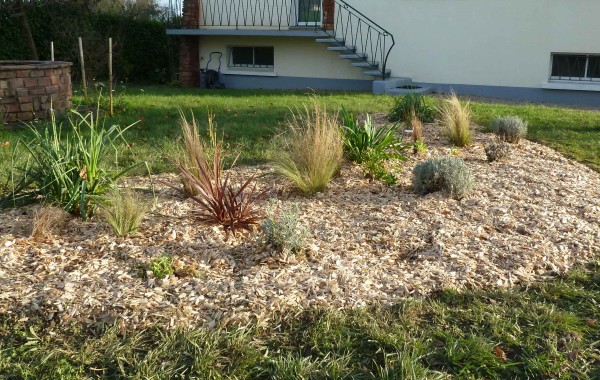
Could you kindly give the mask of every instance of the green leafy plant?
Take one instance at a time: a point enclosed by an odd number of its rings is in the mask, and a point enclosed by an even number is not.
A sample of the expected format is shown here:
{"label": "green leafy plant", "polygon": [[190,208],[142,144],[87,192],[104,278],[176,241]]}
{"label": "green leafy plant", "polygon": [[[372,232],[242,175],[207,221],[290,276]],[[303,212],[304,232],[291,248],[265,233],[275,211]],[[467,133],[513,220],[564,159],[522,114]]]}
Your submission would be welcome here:
{"label": "green leafy plant", "polygon": [[493,162],[504,158],[508,156],[510,152],[510,144],[502,141],[497,142],[489,144],[485,147],[485,151],[487,158],[489,162]]}
{"label": "green leafy plant", "polygon": [[[114,182],[136,166],[132,165],[120,171],[110,170],[107,161],[111,151],[115,154],[114,165],[118,167],[117,139],[126,144],[122,134],[130,127],[122,128],[116,125],[107,128],[100,126],[92,113],[84,115],[71,110],[68,126],[64,127],[58,124],[54,114],[52,114],[50,125],[43,129],[30,125],[29,130],[33,138],[28,141],[20,140],[28,156],[25,163],[13,169],[12,177],[17,179],[13,184],[10,195],[1,201],[3,205],[17,205],[41,201],[61,207],[69,213],[78,214],[84,219],[91,214],[100,196],[113,187]],[[18,154],[19,149],[15,148],[13,155]]]}
{"label": "green leafy plant", "polygon": [[305,239],[307,235],[307,231],[303,228],[299,226],[300,214],[300,207],[296,204],[289,209],[282,211],[278,217],[271,215],[261,223],[261,229],[265,243],[271,245],[283,255],[295,254],[302,251],[305,246]]}
{"label": "green leafy plant", "polygon": [[[176,164],[182,175],[186,184],[193,191],[182,190],[175,186],[168,184],[167,185],[187,195],[192,191],[196,194],[189,197],[201,207],[200,220],[209,223],[221,225],[227,233],[232,232],[235,236],[236,230],[244,230],[251,231],[255,225],[259,223],[261,213],[257,206],[257,202],[266,196],[268,189],[258,191],[253,175],[244,180],[240,181],[240,185],[235,186],[232,182],[230,173],[224,173],[223,144],[217,137],[216,126],[213,121],[213,116],[209,112],[208,125],[212,155],[205,154],[206,145],[199,141],[199,135],[194,135],[195,145],[200,149],[194,157],[194,162],[186,164],[180,162]],[[182,128],[191,128],[183,112],[181,118]],[[193,171],[189,169],[189,164],[193,166]]]}
{"label": "green leafy plant", "polygon": [[410,122],[412,113],[416,114],[421,121],[426,123],[433,122],[435,110],[427,104],[424,97],[419,94],[406,94],[406,95],[398,97],[395,100],[391,110],[388,115],[389,120],[393,122]]}
{"label": "green leafy plant", "polygon": [[343,145],[341,129],[339,125],[337,115],[330,115],[325,106],[320,105],[317,101],[313,100],[312,108],[305,104],[304,111],[293,112],[289,120],[290,136],[287,140],[285,149],[275,156],[274,164],[277,174],[287,179],[303,194],[311,194],[324,191],[327,185],[339,170],[343,156]]}
{"label": "green leafy plant", "polygon": [[492,129],[496,135],[499,140],[510,143],[517,143],[523,138],[527,135],[528,123],[517,116],[508,116],[506,117],[500,117],[496,119],[492,123]]}
{"label": "green leafy plant", "polygon": [[382,180],[390,185],[394,184],[398,181],[390,171],[385,168],[384,161],[391,159],[405,160],[406,158],[402,153],[408,146],[403,144],[401,138],[396,137],[399,128],[397,124],[388,127],[376,128],[373,124],[371,117],[367,115],[365,120],[362,125],[357,121],[353,114],[343,109],[342,114],[344,122],[343,131],[343,140],[346,153],[350,160],[363,165],[366,169],[374,178]]}
{"label": "green leafy plant", "polygon": [[422,195],[438,191],[443,191],[452,197],[460,199],[469,194],[473,186],[473,181],[471,172],[463,160],[453,157],[438,157],[430,159],[416,165],[413,171],[414,176],[412,184],[415,191]]}
{"label": "green leafy plant", "polygon": [[414,153],[417,154],[423,154],[427,152],[427,143],[426,145],[423,141],[417,140],[414,144]]}
{"label": "green leafy plant", "polygon": [[142,220],[149,210],[149,203],[147,202],[135,192],[126,190],[125,191],[114,189],[104,198],[103,203],[100,209],[103,218],[112,228],[116,235],[120,237],[125,236],[138,230]]}
{"label": "green leafy plant", "polygon": [[149,270],[153,273],[155,277],[159,279],[163,279],[168,276],[173,275],[175,271],[174,264],[172,256],[164,254],[155,258],[149,262],[148,266]]}
{"label": "green leafy plant", "polygon": [[439,117],[439,123],[446,131],[452,143],[458,147],[465,147],[471,144],[473,136],[470,126],[471,115],[470,114],[470,103],[462,104],[456,95],[453,92],[450,96],[442,100],[438,109]]}

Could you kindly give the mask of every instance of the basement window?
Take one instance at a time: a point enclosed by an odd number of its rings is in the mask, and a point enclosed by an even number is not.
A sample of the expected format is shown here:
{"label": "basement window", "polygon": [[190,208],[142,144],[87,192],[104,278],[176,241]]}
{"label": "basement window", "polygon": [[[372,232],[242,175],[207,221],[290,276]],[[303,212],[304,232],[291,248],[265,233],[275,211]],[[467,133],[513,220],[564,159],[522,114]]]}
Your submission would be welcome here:
{"label": "basement window", "polygon": [[274,69],[274,47],[263,47],[235,46],[229,48],[229,60],[228,67],[260,69]]}
{"label": "basement window", "polygon": [[560,80],[580,82],[600,82],[600,54],[575,54],[553,53],[551,61],[551,71],[550,80]]}

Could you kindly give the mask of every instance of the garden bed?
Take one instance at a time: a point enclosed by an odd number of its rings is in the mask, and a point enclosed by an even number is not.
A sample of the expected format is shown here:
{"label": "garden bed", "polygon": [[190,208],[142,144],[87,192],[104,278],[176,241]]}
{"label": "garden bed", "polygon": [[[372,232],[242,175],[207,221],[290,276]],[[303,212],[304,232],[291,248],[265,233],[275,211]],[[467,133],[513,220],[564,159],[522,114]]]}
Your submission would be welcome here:
{"label": "garden bed", "polygon": [[[66,322],[76,320],[92,323],[122,318],[126,323],[138,326],[153,322],[187,324],[244,323],[249,320],[267,321],[281,310],[321,307],[340,309],[359,307],[371,303],[392,304],[403,298],[426,294],[441,288],[510,287],[566,271],[576,263],[590,261],[600,253],[600,174],[539,144],[523,141],[513,148],[510,160],[488,164],[483,147],[493,136],[477,132],[473,146],[458,153],[472,170],[476,187],[471,195],[459,202],[437,192],[423,197],[410,192],[411,170],[425,155],[402,163],[398,171],[400,183],[392,188],[364,177],[360,169],[347,164],[325,193],[310,198],[291,194],[283,183],[272,177],[260,177],[261,186],[273,185],[273,191],[261,206],[282,210],[297,202],[302,209],[302,225],[312,232],[305,253],[284,259],[251,236],[226,236],[219,228],[200,224],[192,217],[195,206],[164,185],[156,184],[157,205],[137,234],[125,239],[116,239],[101,222],[72,219],[55,239],[39,241],[27,237],[33,218],[33,208],[0,211],[0,312],[39,316]],[[144,276],[143,265],[166,252],[175,258],[176,274],[162,280]],[[430,156],[450,154],[451,147],[433,126],[425,129]],[[128,178],[126,186],[150,190],[149,178]],[[269,173],[269,167],[248,167],[236,171]],[[159,179],[177,183],[176,175],[162,175]]]}

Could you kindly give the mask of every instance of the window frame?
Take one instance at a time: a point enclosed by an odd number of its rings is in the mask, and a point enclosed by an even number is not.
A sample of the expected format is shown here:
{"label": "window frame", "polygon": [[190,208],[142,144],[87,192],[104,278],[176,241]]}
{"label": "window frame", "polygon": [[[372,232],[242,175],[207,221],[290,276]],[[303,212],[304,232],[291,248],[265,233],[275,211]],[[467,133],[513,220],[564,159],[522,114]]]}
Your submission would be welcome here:
{"label": "window frame", "polygon": [[[274,71],[275,63],[275,50],[274,46],[256,45],[233,45],[227,47],[228,53],[227,66],[228,68],[245,70],[260,71],[268,71],[266,72]],[[237,48],[252,48],[252,64],[233,64],[233,50]],[[256,65],[256,48],[268,48],[272,49],[273,55],[273,65]]]}
{"label": "window frame", "polygon": [[[588,76],[590,66],[590,57],[598,57],[600,60],[600,53],[574,53],[556,52],[552,52],[550,62],[549,81],[558,82],[586,83],[600,83],[600,77],[596,78],[592,78]],[[584,76],[582,77],[553,76],[554,60],[554,56],[585,56],[586,58]]]}

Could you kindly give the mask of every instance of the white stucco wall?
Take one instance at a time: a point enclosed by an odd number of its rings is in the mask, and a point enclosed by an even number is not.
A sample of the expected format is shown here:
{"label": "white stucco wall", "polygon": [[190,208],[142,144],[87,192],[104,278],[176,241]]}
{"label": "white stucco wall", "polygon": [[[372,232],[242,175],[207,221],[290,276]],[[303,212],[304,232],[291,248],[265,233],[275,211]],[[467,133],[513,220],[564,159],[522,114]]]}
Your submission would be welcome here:
{"label": "white stucco wall", "polygon": [[[219,51],[223,53],[222,68],[223,73],[232,72],[241,73],[242,69],[227,67],[228,59],[227,46],[274,46],[274,73],[278,76],[320,78],[373,80],[371,78],[362,74],[363,70],[351,66],[350,61],[339,59],[339,53],[328,51],[327,45],[316,43],[314,38],[286,37],[208,36],[200,37],[200,67],[205,68],[211,52]],[[216,68],[211,62],[211,68]],[[252,74],[248,70],[246,74]]]}
{"label": "white stucco wall", "polygon": [[419,82],[455,84],[471,84],[538,88],[548,80],[551,52],[600,53],[600,0],[345,0],[395,35],[396,43],[388,64],[394,76],[408,76]]}

